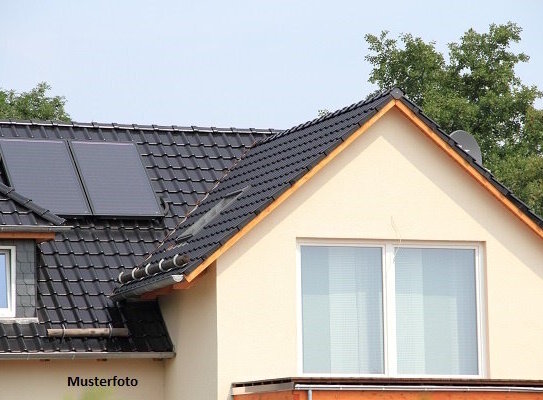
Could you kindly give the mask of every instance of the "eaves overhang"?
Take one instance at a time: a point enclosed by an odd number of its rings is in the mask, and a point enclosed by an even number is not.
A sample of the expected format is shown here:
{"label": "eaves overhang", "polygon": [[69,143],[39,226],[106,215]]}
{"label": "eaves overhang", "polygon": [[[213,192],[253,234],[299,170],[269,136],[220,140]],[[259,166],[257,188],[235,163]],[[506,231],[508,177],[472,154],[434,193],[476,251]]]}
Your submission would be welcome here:
{"label": "eaves overhang", "polygon": [[89,359],[99,360],[110,359],[169,359],[175,357],[175,352],[37,352],[33,353],[0,353],[0,360],[55,360],[60,359],[64,360]]}
{"label": "eaves overhang", "polygon": [[32,225],[0,225],[0,232],[25,232],[29,233],[38,232],[42,233],[45,232],[62,232],[71,230],[74,226],[64,226]]}
{"label": "eaves overhang", "polygon": [[116,292],[109,296],[111,300],[115,302],[138,297],[147,293],[177,284],[183,281],[185,277],[181,274],[174,274],[170,275],[151,277],[150,279],[132,282],[130,286],[126,289]]}

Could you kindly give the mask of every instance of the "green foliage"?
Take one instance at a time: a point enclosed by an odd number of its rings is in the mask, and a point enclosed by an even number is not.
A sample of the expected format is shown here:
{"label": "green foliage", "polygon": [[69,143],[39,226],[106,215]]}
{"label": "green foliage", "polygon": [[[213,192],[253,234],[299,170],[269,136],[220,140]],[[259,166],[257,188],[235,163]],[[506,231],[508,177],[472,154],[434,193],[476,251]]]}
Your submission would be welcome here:
{"label": "green foliage", "polygon": [[41,82],[34,88],[27,92],[18,93],[13,90],[4,90],[0,89],[0,119],[24,119],[53,120],[70,121],[70,118],[64,108],[66,101],[64,97],[58,96],[51,97],[46,94],[51,88],[47,83]]}
{"label": "green foliage", "polygon": [[395,86],[399,87],[448,133],[460,128],[472,133],[478,141],[482,151],[484,164],[505,184],[539,214],[543,214],[543,111],[534,109],[534,101],[542,95],[536,86],[524,85],[514,70],[516,64],[530,60],[526,54],[510,50],[513,44],[520,42],[522,29],[512,22],[501,25],[491,24],[487,33],[479,33],[470,28],[457,42],[448,44],[448,59],[436,49],[434,42],[426,43],[420,38],[407,34],[400,35],[398,39],[391,39],[386,31],[377,36],[369,34],[365,36],[370,52],[366,57],[373,67],[369,80],[381,90]]}

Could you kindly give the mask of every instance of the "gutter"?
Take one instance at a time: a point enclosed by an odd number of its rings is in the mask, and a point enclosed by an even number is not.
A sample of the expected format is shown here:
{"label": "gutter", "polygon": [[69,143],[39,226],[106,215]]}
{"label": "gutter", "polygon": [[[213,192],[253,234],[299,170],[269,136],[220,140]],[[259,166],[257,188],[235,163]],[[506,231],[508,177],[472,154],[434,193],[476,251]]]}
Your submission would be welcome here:
{"label": "gutter", "polygon": [[483,386],[471,385],[468,384],[460,386],[452,385],[433,385],[429,384],[423,385],[387,385],[371,384],[367,385],[359,384],[353,385],[335,384],[297,384],[293,382],[287,382],[283,383],[274,383],[261,385],[240,387],[232,387],[232,395],[244,395],[298,390],[307,392],[307,399],[311,400],[314,391],[330,391],[334,392],[349,391],[361,391],[396,392],[400,391],[409,392],[508,392],[531,393],[543,393],[543,387],[529,386],[493,386],[487,385]]}
{"label": "gutter", "polygon": [[72,230],[74,226],[44,226],[22,225],[0,225],[0,232],[60,232]]}
{"label": "gutter", "polygon": [[51,360],[62,359],[66,360],[89,359],[101,360],[110,359],[169,359],[175,357],[175,352],[76,352],[70,351],[72,352],[55,352],[17,353],[0,353],[0,360]]}
{"label": "gutter", "polygon": [[399,391],[422,392],[504,392],[534,392],[543,393],[543,387],[501,386],[479,386],[465,385],[461,386],[443,385],[422,385],[418,386],[410,385],[330,385],[294,384],[294,390],[308,391],[309,394],[313,391]]}
{"label": "gutter", "polygon": [[124,291],[118,293],[114,293],[109,296],[111,300],[116,302],[119,301],[134,297],[137,297],[148,292],[155,290],[164,288],[180,282],[184,280],[184,275],[178,274],[176,275],[169,275],[148,283],[144,282],[139,286],[131,287]]}

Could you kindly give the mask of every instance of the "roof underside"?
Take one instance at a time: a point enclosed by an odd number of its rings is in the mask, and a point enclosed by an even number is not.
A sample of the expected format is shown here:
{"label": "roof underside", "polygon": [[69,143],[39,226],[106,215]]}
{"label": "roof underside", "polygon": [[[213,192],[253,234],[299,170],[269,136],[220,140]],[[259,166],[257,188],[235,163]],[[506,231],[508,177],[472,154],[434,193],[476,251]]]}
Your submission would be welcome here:
{"label": "roof underside", "polygon": [[[165,217],[153,219],[108,219],[92,217],[68,218],[64,224],[74,228],[57,233],[56,240],[39,244],[37,275],[37,312],[40,323],[23,324],[13,323],[0,323],[0,352],[20,353],[35,352],[167,352],[172,351],[172,345],[156,302],[141,302],[118,305],[107,297],[114,291],[119,273],[140,263],[180,221],[180,217],[193,207],[244,151],[258,139],[275,132],[270,130],[243,130],[231,129],[121,126],[115,125],[0,122],[0,138],[51,139],[72,139],[103,142],[132,142],[136,144],[155,192],[167,207]],[[127,326],[132,334],[129,338],[46,338],[46,328],[74,328],[115,327]],[[27,212],[13,213],[10,208],[21,206],[0,198],[0,217],[10,224],[18,219],[25,223],[38,218]],[[3,171],[0,175],[0,193],[8,182]]]}

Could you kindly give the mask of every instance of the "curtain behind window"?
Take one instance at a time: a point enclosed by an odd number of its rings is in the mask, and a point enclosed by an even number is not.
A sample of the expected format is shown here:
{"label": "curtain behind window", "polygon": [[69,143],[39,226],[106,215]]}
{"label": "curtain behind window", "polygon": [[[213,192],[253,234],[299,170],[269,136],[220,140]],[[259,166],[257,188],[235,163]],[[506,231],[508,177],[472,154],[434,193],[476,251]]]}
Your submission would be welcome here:
{"label": "curtain behind window", "polygon": [[338,246],[301,246],[302,287],[303,353],[304,372],[315,373],[375,374],[384,372],[383,359],[382,252],[381,248]]}
{"label": "curtain behind window", "polygon": [[396,312],[397,366],[399,374],[474,375],[478,373],[478,364],[475,271],[475,250],[468,249],[397,248],[395,257],[396,279]]}
{"label": "curtain behind window", "polygon": [[9,272],[6,263],[6,254],[0,254],[0,308],[8,308],[8,289],[9,291],[8,284],[8,274]]}

